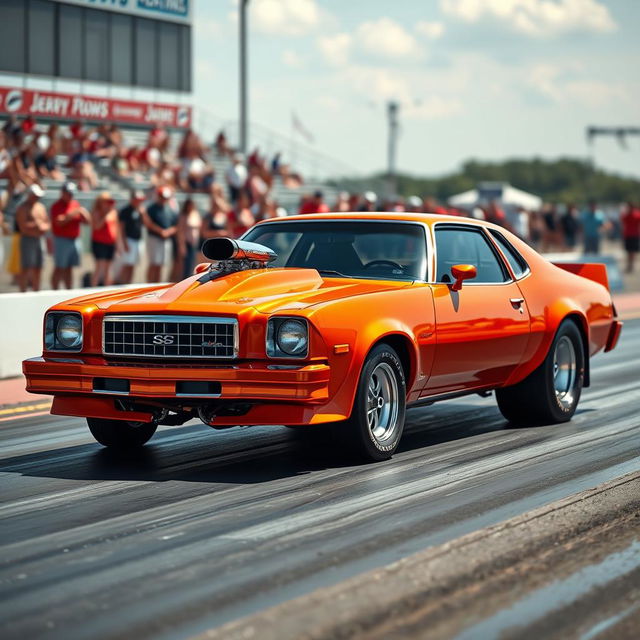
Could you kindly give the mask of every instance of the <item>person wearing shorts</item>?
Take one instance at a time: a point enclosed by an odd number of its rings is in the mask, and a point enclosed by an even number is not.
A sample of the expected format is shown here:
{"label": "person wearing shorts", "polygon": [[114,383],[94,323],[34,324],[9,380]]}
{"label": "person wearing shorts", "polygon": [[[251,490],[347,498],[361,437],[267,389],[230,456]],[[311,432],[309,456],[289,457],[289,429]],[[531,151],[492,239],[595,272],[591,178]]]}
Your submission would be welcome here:
{"label": "person wearing shorts", "polygon": [[29,187],[26,199],[18,208],[16,214],[16,223],[20,236],[20,249],[21,269],[18,279],[21,291],[26,291],[30,285],[34,291],[40,290],[41,274],[44,260],[45,248],[44,236],[51,229],[45,206],[39,200],[45,193],[43,188],[35,183]]}
{"label": "person wearing shorts", "polygon": [[62,282],[67,289],[72,288],[73,268],[79,266],[81,257],[80,237],[81,224],[89,224],[91,220],[89,212],[76,201],[73,197],[77,190],[76,184],[69,182],[63,186],[59,199],[51,205],[50,214],[52,227],[54,256],[54,270],[52,275],[51,286],[56,291]]}
{"label": "person wearing shorts", "polygon": [[134,267],[139,263],[144,211],[143,206],[145,196],[143,192],[139,191],[133,191],[131,195],[129,203],[122,208],[119,212],[120,235],[123,245],[123,254],[121,258],[121,267],[118,279],[119,283],[124,284],[132,283]]}
{"label": "person wearing shorts", "polygon": [[170,203],[172,192],[169,187],[161,187],[158,191],[157,200],[148,207],[143,221],[148,230],[147,248],[149,261],[147,275],[147,282],[159,282],[161,278],[162,265],[170,263],[171,251],[171,238],[177,233],[178,213]]}
{"label": "person wearing shorts", "polygon": [[99,285],[110,286],[112,282],[111,266],[115,253],[119,230],[118,219],[118,214],[115,208],[115,202],[109,193],[105,191],[100,194],[94,204],[92,212],[92,251],[95,261],[95,268],[92,276],[91,283],[94,287]]}

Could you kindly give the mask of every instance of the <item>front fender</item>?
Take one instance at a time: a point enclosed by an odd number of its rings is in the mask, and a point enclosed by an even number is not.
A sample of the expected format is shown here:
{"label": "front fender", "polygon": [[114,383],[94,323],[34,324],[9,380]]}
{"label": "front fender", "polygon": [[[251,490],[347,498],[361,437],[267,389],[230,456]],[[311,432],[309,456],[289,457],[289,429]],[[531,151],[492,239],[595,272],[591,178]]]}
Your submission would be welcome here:
{"label": "front fender", "polygon": [[[396,292],[387,292],[341,301],[333,305],[324,305],[309,314],[309,319],[318,328],[326,344],[331,368],[331,380],[329,394],[329,401],[322,411],[334,416],[336,421],[350,417],[360,375],[367,356],[375,344],[389,336],[397,336],[404,340],[409,354],[410,373],[407,377],[407,392],[422,384],[431,367],[425,360],[432,356],[431,344],[435,342],[433,301],[430,288],[424,286]],[[349,351],[336,353],[336,347],[349,345]]]}

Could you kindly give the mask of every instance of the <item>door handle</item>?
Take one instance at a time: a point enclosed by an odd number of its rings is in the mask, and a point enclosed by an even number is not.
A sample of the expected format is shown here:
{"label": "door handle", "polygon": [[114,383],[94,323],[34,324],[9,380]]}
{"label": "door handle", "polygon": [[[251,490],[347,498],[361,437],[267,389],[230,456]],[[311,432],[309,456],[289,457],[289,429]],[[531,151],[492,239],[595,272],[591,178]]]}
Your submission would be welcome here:
{"label": "door handle", "polygon": [[510,302],[514,309],[518,309],[521,314],[524,314],[523,305],[525,301],[524,298],[512,298],[511,297]]}

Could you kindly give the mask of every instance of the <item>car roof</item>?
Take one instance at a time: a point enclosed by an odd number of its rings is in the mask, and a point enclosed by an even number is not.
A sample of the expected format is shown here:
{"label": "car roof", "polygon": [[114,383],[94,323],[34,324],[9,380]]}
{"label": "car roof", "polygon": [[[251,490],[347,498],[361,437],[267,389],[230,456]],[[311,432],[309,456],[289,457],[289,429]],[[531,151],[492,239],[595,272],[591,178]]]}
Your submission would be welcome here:
{"label": "car roof", "polygon": [[429,225],[439,222],[461,223],[482,226],[494,227],[495,225],[477,219],[459,216],[430,213],[390,212],[343,212],[339,213],[321,213],[297,215],[275,218],[270,218],[262,221],[258,224],[286,222],[293,221],[352,220],[356,221],[370,220],[377,221],[381,220],[390,221],[416,222]]}

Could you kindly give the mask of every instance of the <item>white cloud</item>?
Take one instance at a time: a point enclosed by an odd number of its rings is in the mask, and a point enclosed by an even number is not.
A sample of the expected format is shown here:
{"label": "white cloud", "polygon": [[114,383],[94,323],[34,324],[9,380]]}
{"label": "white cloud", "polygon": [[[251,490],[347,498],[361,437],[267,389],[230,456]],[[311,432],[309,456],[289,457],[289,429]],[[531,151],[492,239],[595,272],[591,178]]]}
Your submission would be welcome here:
{"label": "white cloud", "polygon": [[304,67],[304,60],[296,51],[289,49],[282,51],[281,57],[282,63],[289,67],[296,69],[300,69]]}
{"label": "white cloud", "polygon": [[276,35],[302,36],[315,30],[320,26],[322,19],[322,13],[315,0],[254,0],[249,3],[250,25],[259,32]]}
{"label": "white cloud", "polygon": [[527,86],[553,103],[572,105],[576,108],[581,106],[594,107],[602,107],[610,104],[617,105],[628,100],[629,94],[625,86],[621,83],[604,81],[585,77],[576,77],[576,66],[560,68],[556,65],[539,64],[532,67],[527,74]]}
{"label": "white cloud", "polygon": [[469,23],[474,23],[486,17],[494,19],[504,23],[514,30],[527,35],[541,37],[552,36],[572,31],[607,33],[616,29],[616,25],[607,7],[598,0],[440,0],[441,8],[445,14]]}
{"label": "white cloud", "polygon": [[421,21],[416,24],[415,28],[416,32],[430,39],[434,40],[440,38],[443,34],[445,30],[444,24],[441,22],[437,22]]}
{"label": "white cloud", "polygon": [[333,66],[343,66],[347,64],[352,43],[352,37],[347,33],[338,33],[334,35],[322,36],[317,39],[317,45],[326,62]]}
{"label": "white cloud", "polygon": [[423,54],[422,50],[415,38],[398,23],[385,16],[376,20],[368,21],[359,25],[355,33],[355,40],[359,48],[367,53],[380,57],[396,59],[411,58],[420,58]]}
{"label": "white cloud", "polygon": [[453,96],[449,87],[442,87],[442,94],[432,94],[425,98],[416,95],[415,87],[423,89],[426,83],[421,81],[424,76],[412,72],[400,73],[396,70],[379,67],[357,66],[351,66],[345,70],[343,80],[345,84],[352,87],[360,98],[369,98],[374,106],[380,106],[388,100],[392,99],[400,103],[400,116],[415,119],[433,120],[447,117],[460,113],[463,109],[462,103],[458,98]]}
{"label": "white cloud", "polygon": [[392,98],[398,100],[405,98],[411,94],[411,88],[407,79],[400,73],[384,68],[374,67],[358,66],[352,65],[346,69],[345,79],[348,86],[352,86],[359,95],[377,100],[384,100]]}

